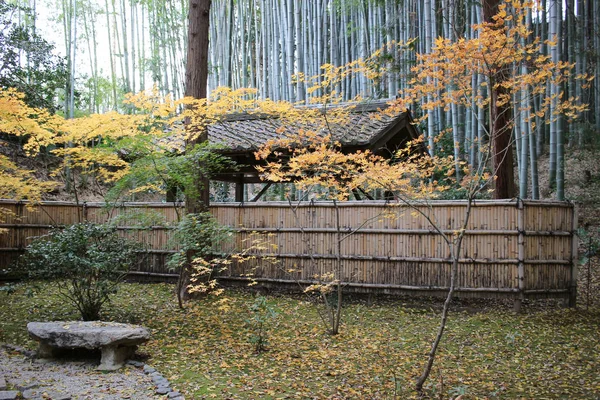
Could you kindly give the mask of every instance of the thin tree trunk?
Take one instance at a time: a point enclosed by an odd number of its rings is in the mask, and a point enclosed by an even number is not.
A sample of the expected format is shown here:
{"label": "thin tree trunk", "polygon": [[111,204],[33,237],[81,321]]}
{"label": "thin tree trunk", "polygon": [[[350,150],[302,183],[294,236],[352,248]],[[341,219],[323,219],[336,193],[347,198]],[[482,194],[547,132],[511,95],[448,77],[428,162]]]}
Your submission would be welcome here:
{"label": "thin tree trunk", "polygon": [[464,234],[466,228],[470,219],[472,203],[472,194],[467,201],[467,206],[464,219],[459,233],[454,242],[449,242],[452,263],[449,290],[445,300],[442,312],[441,320],[438,331],[428,355],[428,360],[422,373],[416,383],[416,391],[420,393],[422,392],[424,384],[430,375],[440,342],[445,331],[450,307],[455,289],[459,266],[459,262]]}
{"label": "thin tree trunk", "polygon": [[[549,117],[551,121],[550,124],[549,173],[549,188],[552,189],[556,187],[557,161],[557,131],[559,128],[559,123],[555,114],[557,103],[556,96],[558,96],[559,88],[549,80],[548,84],[550,89],[549,98],[551,97]],[[550,51],[552,62],[557,63],[560,59],[559,47],[558,26],[559,22],[558,7],[559,0],[550,0],[549,40],[556,43],[550,45]]]}
{"label": "thin tree trunk", "polygon": [[111,71],[111,82],[113,97],[112,106],[113,110],[117,110],[117,87],[115,67],[114,58],[114,52],[112,40],[110,18],[110,12],[108,0],[105,0],[105,9],[107,21],[107,28],[109,51],[109,59]]}
{"label": "thin tree trunk", "polygon": [[131,24],[130,22],[131,30],[131,64],[132,62],[131,71],[131,88],[132,92],[136,93],[136,59],[135,36],[137,24],[137,14],[135,4],[133,0],[130,0],[130,14]]}
{"label": "thin tree trunk", "polygon": [[125,74],[123,77],[125,84],[125,92],[131,92],[131,83],[129,65],[129,58],[127,32],[127,11],[126,7],[125,0],[122,0],[120,5],[121,17],[121,23],[123,43],[123,52],[122,56],[124,64]]}
{"label": "thin tree trunk", "polygon": [[[493,154],[492,159],[493,171],[496,176],[494,198],[498,199],[513,198],[515,189],[514,184],[513,157],[512,142],[511,117],[511,104],[501,104],[497,101],[499,97],[508,94],[507,89],[502,86],[502,83],[507,80],[508,72],[505,67],[499,69],[489,77],[490,103],[490,128]],[[484,18],[485,22],[493,22],[493,17],[498,13],[499,0],[485,0],[483,8]]]}
{"label": "thin tree trunk", "polygon": [[[185,95],[198,99],[204,99],[207,95],[208,61],[209,31],[209,27],[211,0],[190,0],[189,7],[188,42],[188,49],[186,69],[186,80]],[[200,198],[186,198],[186,208],[189,213],[197,213],[206,210],[209,205],[209,186],[207,177],[201,177],[197,180],[200,186]],[[189,141],[186,146],[188,149],[207,140],[207,132],[203,131],[198,134],[194,132],[195,139]]]}
{"label": "thin tree trunk", "polygon": [[72,13],[72,26],[71,24],[73,30],[72,35],[72,43],[71,48],[72,54],[70,57],[70,81],[69,90],[70,88],[69,99],[70,104],[69,107],[69,118],[74,118],[75,98],[75,68],[76,64],[77,44],[77,0],[73,0]]}

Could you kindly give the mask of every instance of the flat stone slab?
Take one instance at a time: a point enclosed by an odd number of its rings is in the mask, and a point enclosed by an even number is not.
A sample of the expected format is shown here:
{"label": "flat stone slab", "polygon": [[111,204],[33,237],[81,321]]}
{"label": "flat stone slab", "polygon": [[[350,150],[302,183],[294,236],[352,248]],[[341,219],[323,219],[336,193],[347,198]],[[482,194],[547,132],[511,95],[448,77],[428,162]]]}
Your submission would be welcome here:
{"label": "flat stone slab", "polygon": [[19,392],[17,391],[0,391],[0,400],[13,400],[18,398],[19,394]]}
{"label": "flat stone slab", "polygon": [[94,321],[81,322],[83,321],[61,322],[30,322],[27,326],[29,335],[40,343],[37,355],[41,358],[51,358],[55,356],[58,350],[83,348],[92,350],[100,348],[102,356],[99,370],[115,370],[122,367],[126,359],[134,353],[138,345],[150,340],[150,333],[148,329],[142,326],[110,322]]}

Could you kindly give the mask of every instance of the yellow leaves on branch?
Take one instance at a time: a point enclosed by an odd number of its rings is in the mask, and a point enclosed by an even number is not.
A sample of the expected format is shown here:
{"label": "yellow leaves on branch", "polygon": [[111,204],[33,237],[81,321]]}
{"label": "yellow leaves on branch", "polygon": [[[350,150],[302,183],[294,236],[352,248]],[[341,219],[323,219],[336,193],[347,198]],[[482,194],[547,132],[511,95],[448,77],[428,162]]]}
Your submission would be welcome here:
{"label": "yellow leaves on branch", "polygon": [[[0,132],[20,137],[29,137],[30,139],[24,146],[29,155],[37,153],[39,146],[51,143],[51,139],[58,124],[58,118],[51,115],[47,111],[24,106],[24,96],[13,89],[0,90]],[[34,203],[40,201],[44,193],[51,191],[56,185],[52,182],[44,182],[37,180],[32,171],[21,169],[14,163],[4,156],[0,155],[0,198],[10,198],[19,200],[28,199]]]}
{"label": "yellow leaves on branch", "polygon": [[[21,169],[6,157],[0,154],[0,198],[22,199],[26,199],[30,200],[29,207],[41,200],[44,193],[51,191],[56,186],[54,182],[45,182],[37,180],[32,171]],[[7,212],[4,208],[0,208],[0,223],[4,222]],[[0,233],[4,233],[5,230],[0,229]]]}
{"label": "yellow leaves on branch", "polygon": [[38,182],[32,171],[20,169],[17,165],[4,156],[0,155],[0,198],[29,199],[34,202],[41,200],[42,194],[55,188],[55,183],[51,182]]}
{"label": "yellow leaves on branch", "polygon": [[[65,119],[58,115],[52,115],[46,110],[32,108],[26,105],[22,94],[13,89],[0,89],[0,133],[26,138],[24,147],[29,155],[35,155],[41,148],[51,148],[51,152],[62,160],[57,172],[66,166],[80,168],[82,173],[89,173],[106,182],[115,182],[128,173],[130,159],[136,156],[136,152],[141,146],[144,153],[153,152],[169,153],[182,150],[184,143],[203,131],[208,124],[220,122],[232,113],[263,114],[278,116],[287,120],[300,119],[300,114],[291,104],[269,101],[258,101],[257,91],[253,89],[232,90],[227,88],[219,88],[211,93],[211,98],[199,100],[190,98],[174,100],[169,96],[161,96],[156,88],[151,91],[127,95],[125,101],[131,114],[114,113],[96,114],[74,119]],[[17,190],[12,185],[25,176],[20,174],[17,180],[10,180],[7,174],[1,181],[11,190],[5,190],[6,196]],[[186,129],[183,123],[187,117],[193,129]],[[49,188],[44,184],[39,183],[38,188]]]}
{"label": "yellow leaves on branch", "polygon": [[[360,151],[353,153],[343,153],[340,144],[333,141],[329,135],[310,134],[305,132],[302,140],[295,142],[289,139],[283,139],[279,142],[273,141],[259,150],[256,154],[257,158],[265,161],[265,165],[260,168],[264,180],[278,182],[294,182],[297,188],[308,191],[316,187],[320,188],[320,196],[327,199],[347,200],[350,192],[357,190],[369,191],[379,189],[391,192],[400,197],[413,199],[432,198],[446,190],[447,186],[432,178],[437,173],[453,169],[455,164],[453,157],[430,157],[417,149],[422,148],[422,139],[407,144],[406,148],[396,152],[392,160],[388,160],[369,151]],[[285,148],[285,158],[283,153],[277,150]],[[445,173],[445,179],[454,179]]]}
{"label": "yellow leaves on branch", "polygon": [[[566,62],[552,63],[549,57],[540,53],[540,39],[535,37],[526,24],[526,15],[536,8],[536,2],[507,1],[500,5],[498,14],[493,18],[493,22],[473,25],[476,34],[470,39],[462,38],[454,41],[444,38],[437,38],[430,53],[417,55],[417,65],[412,68],[413,78],[408,87],[400,92],[398,101],[405,108],[412,104],[417,104],[423,110],[430,110],[439,107],[447,109],[454,103],[470,108],[484,108],[489,105],[490,97],[489,88],[499,88],[498,84],[495,80],[498,74],[502,75],[502,86],[506,97],[499,100],[507,102],[516,94],[524,96],[524,90],[528,90],[530,96],[544,94],[549,82],[559,85],[571,78],[574,65]],[[561,112],[568,112],[568,117],[573,118],[586,108],[580,104],[580,99],[570,99],[557,109]],[[478,87],[473,87],[472,78],[478,75],[484,78]],[[572,77],[585,82],[590,78],[584,74]],[[549,112],[549,106],[541,110],[545,117]],[[535,117],[532,113],[528,113],[530,120],[532,124]],[[365,65],[374,64],[366,60]],[[485,97],[480,96],[482,92],[487,93]],[[427,118],[425,113],[421,120]]]}
{"label": "yellow leaves on branch", "polygon": [[29,136],[30,140],[26,143],[24,147],[27,152],[31,154],[36,154],[40,146],[45,146],[52,144],[54,136],[59,129],[62,121],[60,117],[52,115],[46,110],[26,106],[24,102],[24,95],[11,88],[7,89],[0,89],[0,132],[19,137]]}

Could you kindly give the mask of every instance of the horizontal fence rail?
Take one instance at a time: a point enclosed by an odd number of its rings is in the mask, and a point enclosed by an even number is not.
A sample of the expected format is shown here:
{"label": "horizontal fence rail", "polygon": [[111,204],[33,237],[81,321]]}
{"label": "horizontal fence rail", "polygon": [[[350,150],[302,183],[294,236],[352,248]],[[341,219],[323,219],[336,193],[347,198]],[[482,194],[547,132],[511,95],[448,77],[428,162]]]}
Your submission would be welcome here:
{"label": "horizontal fence rail", "polygon": [[[265,249],[253,252],[256,257],[246,263],[233,263],[219,278],[243,283],[250,276],[266,284],[311,284],[338,265],[342,280],[348,288],[366,291],[378,290],[386,292],[442,292],[448,289],[451,265],[450,253],[440,233],[451,236],[462,226],[467,208],[465,201],[434,201],[409,207],[377,201],[340,203],[310,202],[293,205],[283,202],[253,203],[214,203],[209,209],[221,224],[230,226],[235,233],[231,242],[214,251],[240,251],[259,237]],[[475,296],[524,298],[529,297],[564,297],[574,301],[576,293],[577,268],[576,209],[573,204],[564,202],[503,200],[499,201],[475,201],[466,229],[457,280],[458,292],[464,295]],[[34,238],[45,234],[53,227],[59,227],[85,220],[98,223],[114,222],[122,235],[145,243],[147,248],[132,274],[166,278],[174,275],[166,266],[166,261],[178,248],[170,239],[179,216],[184,212],[183,204],[151,203],[126,203],[115,205],[96,203],[43,202],[32,208],[24,202],[0,201],[1,219],[0,228],[6,231],[0,235],[0,270],[6,269]],[[140,220],[162,220],[160,225],[141,227]]]}

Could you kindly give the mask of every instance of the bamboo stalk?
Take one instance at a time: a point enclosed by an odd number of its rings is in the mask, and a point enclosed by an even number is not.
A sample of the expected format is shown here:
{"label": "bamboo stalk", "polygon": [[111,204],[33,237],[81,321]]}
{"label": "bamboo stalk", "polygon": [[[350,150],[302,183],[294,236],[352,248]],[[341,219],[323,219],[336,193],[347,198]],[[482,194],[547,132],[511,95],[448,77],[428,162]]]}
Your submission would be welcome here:
{"label": "bamboo stalk", "polygon": [[[369,256],[344,256],[343,254],[342,259],[352,261],[371,261],[394,262],[413,262],[436,263],[448,263],[448,259],[436,258],[408,257]],[[265,253],[253,255],[259,258],[271,257],[307,259],[309,258],[320,259],[334,259],[335,255],[321,254],[316,254],[312,255],[304,254],[288,254]],[[462,264],[490,264],[513,265],[518,265],[519,259],[469,259],[463,258],[458,261]],[[525,260],[524,264],[545,264],[571,266],[570,261],[560,260]],[[173,254],[178,252],[175,250],[159,249],[150,249],[137,252],[141,254]],[[0,248],[0,253],[5,252],[16,252],[23,251],[25,248]],[[218,256],[223,253],[214,253],[213,256]]]}
{"label": "bamboo stalk", "polygon": [[[450,259],[440,258],[414,257],[374,256],[348,255],[342,255],[342,259],[346,260],[363,261],[403,262],[439,263],[449,263]],[[335,259],[336,256],[331,254],[315,254],[264,253],[260,254],[252,254],[258,258],[268,257],[291,258],[308,259],[312,258],[317,259]],[[458,263],[465,264],[495,264],[518,265],[519,259],[483,259],[461,258]],[[525,264],[549,264],[570,265],[570,261],[560,260],[525,260]]]}
{"label": "bamboo stalk", "polygon": [[[356,232],[356,234],[426,234],[439,235],[438,231],[431,229],[381,229],[363,228]],[[238,232],[279,232],[300,233],[302,230],[298,228],[280,228],[260,227],[250,228],[242,227],[233,229]],[[518,230],[475,230],[471,229],[465,231],[465,235],[483,235],[516,236],[520,235]],[[526,236],[571,236],[571,233],[567,231],[525,231]],[[303,228],[304,232],[311,233],[336,233],[337,231],[333,228]],[[341,232],[354,232],[355,227],[341,228]],[[446,229],[440,229],[440,231],[446,234],[452,234],[456,230]]]}
{"label": "bamboo stalk", "polygon": [[64,225],[58,225],[38,224],[0,224],[0,228],[15,229],[50,229],[58,227],[64,227]]}
{"label": "bamboo stalk", "polygon": [[515,299],[514,308],[516,312],[520,312],[523,298],[524,297],[525,281],[525,242],[525,234],[524,230],[525,226],[524,206],[522,201],[519,198],[518,203],[518,223],[517,221],[518,229],[518,283],[519,293]]}
{"label": "bamboo stalk", "polygon": [[578,225],[578,211],[577,206],[574,205],[572,211],[572,230],[570,256],[570,261],[571,265],[570,276],[569,304],[569,307],[576,307],[577,297],[578,266],[578,246],[579,246],[577,233]]}
{"label": "bamboo stalk", "polygon": [[569,260],[526,260],[528,259],[524,260],[525,264],[539,265],[548,264],[552,264],[568,266],[571,264]]}
{"label": "bamboo stalk", "polygon": [[136,253],[141,254],[174,254],[178,252],[177,250],[159,249],[150,249],[146,250],[136,251]]}
{"label": "bamboo stalk", "polygon": [[[439,286],[422,286],[402,285],[380,284],[359,283],[349,282],[343,282],[342,285],[346,287],[372,288],[385,289],[411,290],[426,291],[447,291],[449,287]],[[249,282],[253,281],[262,282],[283,283],[307,285],[315,284],[320,282],[313,280],[293,280],[269,278],[251,277],[253,278],[245,277],[221,276],[217,277],[217,279],[222,280],[245,281]],[[481,292],[504,293],[514,293],[519,291],[515,288],[471,288],[465,287],[463,288],[455,288],[455,291],[470,292]]]}
{"label": "bamboo stalk", "polygon": [[124,273],[127,275],[149,276],[157,277],[174,278],[178,278],[179,274],[159,273],[152,272],[132,271],[128,271]]}
{"label": "bamboo stalk", "polygon": [[[288,205],[287,202],[273,201],[274,202],[241,203],[237,202],[219,203],[213,203],[211,207],[246,207],[250,208],[254,207],[277,208]],[[338,204],[341,208],[359,206],[385,206],[401,208],[402,204],[381,200],[364,200],[362,201],[349,201]],[[172,208],[174,203],[154,202],[125,202],[114,205],[115,207],[152,208]],[[45,206],[75,206],[75,203],[63,201],[44,201],[36,203],[6,199],[0,199],[0,204],[19,204]],[[522,200],[524,206],[546,206],[572,208],[572,203],[566,201],[546,200]],[[419,207],[467,206],[465,200],[432,200],[415,205]],[[504,205],[511,206],[516,206],[516,200],[477,200],[473,202],[473,207],[494,206]],[[325,201],[305,201],[297,203],[301,207],[325,207],[330,208],[334,206],[330,203]],[[86,202],[86,207],[93,208],[105,208],[108,204],[101,202]],[[185,208],[185,203],[178,203],[176,207]]]}
{"label": "bamboo stalk", "polygon": [[569,293],[569,289],[528,289],[523,291],[526,294],[542,294],[561,293]]}

